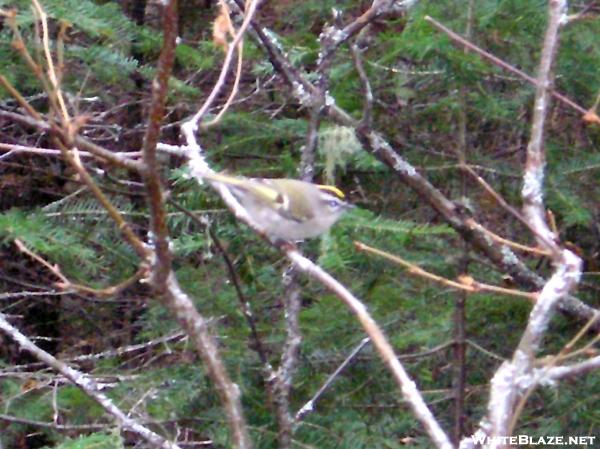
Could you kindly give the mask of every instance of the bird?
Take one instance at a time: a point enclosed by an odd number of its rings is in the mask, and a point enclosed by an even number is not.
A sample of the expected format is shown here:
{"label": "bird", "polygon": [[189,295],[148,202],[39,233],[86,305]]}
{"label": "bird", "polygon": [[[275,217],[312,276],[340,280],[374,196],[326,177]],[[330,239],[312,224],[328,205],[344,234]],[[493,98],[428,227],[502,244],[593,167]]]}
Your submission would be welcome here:
{"label": "bird", "polygon": [[316,237],[324,233],[340,219],[343,214],[354,206],[346,201],[344,193],[335,186],[321,185],[290,178],[249,178],[213,172],[202,175],[206,180],[213,184],[223,185],[228,189],[259,227],[270,237],[294,242]]}

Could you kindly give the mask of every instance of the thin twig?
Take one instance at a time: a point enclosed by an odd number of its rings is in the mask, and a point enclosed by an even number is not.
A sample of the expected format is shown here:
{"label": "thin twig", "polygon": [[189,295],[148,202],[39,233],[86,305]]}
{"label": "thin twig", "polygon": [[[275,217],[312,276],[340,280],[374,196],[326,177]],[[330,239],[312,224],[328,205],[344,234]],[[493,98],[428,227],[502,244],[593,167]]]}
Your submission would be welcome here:
{"label": "thin twig", "polygon": [[496,293],[511,296],[523,297],[535,302],[537,298],[537,293],[524,292],[519,290],[510,289],[487,284],[478,282],[469,277],[461,277],[458,282],[431,273],[397,256],[375,248],[371,247],[360,242],[354,242],[356,249],[377,255],[404,267],[411,273],[450,287],[471,293],[484,292]]}
{"label": "thin twig", "polygon": [[[12,47],[19,53],[43,87],[48,96],[48,99],[50,103],[51,109],[59,109],[55,102],[55,98],[51,93],[53,90],[41,66],[37,63],[35,61],[29,52],[21,34],[16,20],[17,14],[16,8],[12,10],[8,11],[7,21],[14,35],[14,40],[12,43]],[[35,37],[39,38],[38,21],[35,21],[36,31]]]}
{"label": "thin twig", "polygon": [[[575,21],[585,18],[590,10],[594,8],[597,3],[597,1],[596,0],[592,0],[586,5],[578,12],[574,14],[567,16],[568,25],[569,24]],[[592,14],[592,17],[596,18],[597,16]]]}
{"label": "thin twig", "polygon": [[[508,63],[489,53],[463,38],[459,35],[429,16],[425,16],[425,20],[431,23],[434,27],[443,32],[455,42],[469,49],[483,58],[508,71],[517,75],[535,86],[538,86],[538,81],[533,77],[520,70]],[[553,90],[550,94],[563,103],[569,106],[582,114],[586,114],[587,110],[565,96]]]}
{"label": "thin twig", "polygon": [[70,116],[67,110],[66,104],[61,91],[59,79],[56,72],[53,59],[51,54],[47,19],[47,15],[37,0],[32,0],[34,6],[34,10],[40,21],[42,26],[42,40],[45,58],[47,65],[47,76],[51,84],[53,89],[47,93],[51,96],[53,96],[57,99],[62,115],[63,123],[67,124],[70,120]]}
{"label": "thin twig", "polygon": [[7,90],[9,94],[13,96],[19,105],[32,117],[37,120],[41,120],[41,116],[29,103],[11,83],[4,76],[0,74],[0,84]]}
{"label": "thin twig", "polygon": [[18,249],[45,267],[61,281],[56,283],[58,288],[67,291],[75,291],[79,293],[84,293],[102,297],[114,296],[137,282],[147,274],[147,269],[142,265],[134,275],[126,279],[115,285],[98,289],[72,282],[67,277],[63,275],[58,265],[52,265],[40,256],[29,249],[18,239],[18,238],[14,240]]}
{"label": "thin twig", "polygon": [[[0,150],[6,150],[10,154],[17,154],[22,153],[39,155],[44,156],[61,156],[61,151],[56,149],[44,148],[14,144],[4,143],[0,142]],[[136,157],[141,155],[141,153],[135,152],[115,152],[116,155],[126,158]],[[85,158],[89,158],[96,157],[91,152],[80,151],[80,157]],[[7,156],[5,155],[1,157]]]}
{"label": "thin twig", "polygon": [[361,125],[368,127],[372,127],[372,116],[373,102],[374,98],[369,79],[363,65],[361,51],[356,43],[351,43],[350,48],[353,61],[361,83],[363,106],[363,112],[361,120]]}
{"label": "thin twig", "polygon": [[[485,180],[470,167],[468,165],[464,165],[464,170],[468,172],[484,189],[489,194],[506,210],[524,225],[540,239],[544,241],[546,246],[551,245],[552,240],[546,235],[538,234],[538,230],[532,225],[530,221],[525,218],[519,211],[507,203],[502,196],[495,191]],[[545,254],[550,255],[548,250],[545,250]]]}
{"label": "thin twig", "polygon": [[57,277],[62,283],[66,285],[70,284],[69,280],[63,275],[57,265],[52,265],[40,256],[36,254],[30,250],[22,243],[20,239],[16,238],[14,241],[16,246],[18,250],[24,253],[45,267]]}
{"label": "thin twig", "polygon": [[[176,342],[182,339],[187,335],[180,331],[165,336],[156,338],[142,343],[120,347],[96,353],[80,355],[63,359],[64,362],[80,362],[122,356],[132,352],[136,352],[159,345],[172,342]],[[20,365],[11,366],[11,370],[30,370],[44,365],[45,364],[36,362]]]}
{"label": "thin twig", "polygon": [[317,73],[322,73],[324,66],[330,64],[338,49],[376,19],[382,16],[390,14],[401,14],[410,8],[415,2],[415,0],[406,0],[402,1],[390,0],[373,0],[369,8],[362,14],[343,28],[336,26],[332,26],[325,30],[322,40],[323,48],[318,62]]}
{"label": "thin twig", "polygon": [[552,367],[545,374],[549,379],[560,380],[575,376],[579,376],[586,373],[600,369],[600,355],[572,365]]}
{"label": "thin twig", "polygon": [[479,230],[488,236],[493,240],[499,243],[518,250],[543,256],[549,256],[551,255],[549,251],[538,248],[525,245],[519,243],[511,240],[506,239],[498,235],[486,228],[482,225],[471,218],[466,219],[467,224],[475,229]]}
{"label": "thin twig", "polygon": [[58,431],[77,431],[81,432],[105,430],[108,424],[97,424],[77,425],[59,424],[55,422],[45,422],[12,416],[4,414],[0,414],[0,421],[36,427],[52,429]]}
{"label": "thin twig", "polygon": [[236,292],[242,313],[244,316],[250,330],[250,334],[254,344],[253,347],[255,349],[268,376],[273,373],[273,368],[269,365],[268,357],[265,345],[260,336],[252,310],[251,303],[244,293],[242,287],[242,281],[239,276],[233,263],[223,244],[212,226],[201,219],[195,214],[170,198],[168,202],[174,207],[182,212],[200,226],[208,229],[209,234],[224,262],[231,282]]}
{"label": "thin twig", "polygon": [[[113,204],[94,180],[80,160],[77,153],[73,153],[61,142],[57,139],[54,140],[61,150],[63,158],[73,167],[79,176],[81,181],[87,186],[96,199],[107,212],[110,217],[115,223],[122,235],[135,251],[142,260],[146,260],[150,253],[144,242],[135,234],[131,226],[125,219],[120,211]],[[77,148],[74,144],[71,148]]]}
{"label": "thin twig", "polygon": [[[110,162],[118,166],[126,168],[135,172],[139,172],[141,167],[141,163],[131,158],[141,155],[137,152],[126,153],[114,152],[92,142],[78,135],[72,140],[76,146],[86,150],[93,154],[100,159]],[[54,127],[44,120],[8,111],[0,110],[0,116],[9,120],[17,122],[36,129],[41,132],[54,133],[61,133],[61,130]],[[130,157],[124,155],[133,155]]]}
{"label": "thin twig", "polygon": [[212,90],[202,106],[189,121],[196,128],[217,97],[224,85],[227,74],[233,58],[234,53],[238,50],[238,45],[242,40],[247,29],[250,24],[259,3],[259,0],[254,0],[250,2],[247,10],[244,15],[244,19],[236,35],[230,44],[218,78]]}
{"label": "thin twig", "polygon": [[316,403],[323,395],[341,373],[370,341],[368,337],[362,339],[360,343],[355,347],[345,359],[326,380],[309,401],[308,401],[299,409],[295,415],[295,421],[298,422],[304,419],[309,413],[313,412]]}
{"label": "thin twig", "polygon": [[[223,116],[229,108],[238,92],[238,88],[241,77],[242,66],[243,62],[243,39],[240,39],[237,45],[237,52],[238,58],[235,78],[233,87],[228,98],[218,114],[213,120],[204,124],[202,128],[206,129],[219,123]],[[246,14],[251,14],[253,15],[256,10],[259,0],[249,0],[246,4]],[[224,14],[228,16],[229,12],[224,0],[221,0],[221,5],[225,10]],[[230,31],[233,35],[233,27],[230,20],[228,20]],[[233,38],[235,42],[236,37],[234,33]]]}
{"label": "thin twig", "polygon": [[506,359],[486,349],[472,340],[466,340],[467,344],[472,347],[481,352],[489,357],[499,361],[504,362]]}

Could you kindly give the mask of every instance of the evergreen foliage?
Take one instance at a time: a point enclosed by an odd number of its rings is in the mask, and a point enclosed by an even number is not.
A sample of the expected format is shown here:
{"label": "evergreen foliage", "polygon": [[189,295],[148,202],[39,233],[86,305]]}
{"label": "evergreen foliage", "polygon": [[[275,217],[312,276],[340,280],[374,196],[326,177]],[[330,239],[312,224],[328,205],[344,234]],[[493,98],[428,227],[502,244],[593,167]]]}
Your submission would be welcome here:
{"label": "evergreen foliage", "polygon": [[[521,242],[526,233],[508,214],[457,169],[458,116],[465,112],[469,162],[512,204],[519,205],[522,162],[529,131],[533,87],[455,46],[423,19],[429,14],[456,30],[465,29],[466,2],[419,1],[405,17],[388,19],[363,34],[369,45],[363,56],[375,98],[373,115],[378,129],[403,150],[401,154],[458,204],[469,202],[473,214],[500,234]],[[419,196],[393,178],[348,129],[324,122],[318,132],[317,179],[342,186],[357,207],[322,239],[305,243],[303,253],[321,264],[367,303],[400,355],[419,354],[451,340],[455,292],[407,274],[404,270],[354,250],[354,239],[385,250],[451,280],[459,276],[464,244],[443,218],[431,212]],[[208,230],[213,229],[231,257],[272,364],[277,367],[285,335],[281,275],[288,263],[229,215],[214,192],[191,182],[175,157],[162,165],[171,200],[206,220],[204,227],[170,204],[168,222],[172,237],[175,270],[182,287],[192,296],[217,337],[231,377],[240,386],[255,448],[277,448],[277,426],[266,396],[261,366],[224,261]],[[15,238],[51,264],[57,264],[68,279],[100,289],[121,282],[136,273],[138,259],[104,211],[88,192],[70,192],[72,177],[61,162],[52,173],[44,156],[32,156],[17,166],[1,165],[0,170],[33,178],[35,189],[24,206],[0,211],[0,284],[6,293],[44,286],[50,292],[56,279],[14,249]],[[122,1],[43,0],[53,26],[64,20],[71,25],[66,43],[64,90],[74,98],[99,97],[80,107],[91,118],[82,131],[114,151],[137,150],[143,134],[144,108],[162,37],[151,25],[137,25],[122,11]],[[81,363],[81,368],[100,378],[118,376],[107,392],[124,410],[133,410],[170,438],[175,435],[175,422],[219,448],[231,447],[220,400],[189,341],[159,344],[138,352]],[[217,127],[202,131],[202,144],[215,168],[246,176],[295,177],[308,128],[307,114],[290,101],[264,54],[248,41],[239,105],[234,104]],[[333,448],[429,448],[431,444],[403,403],[396,386],[369,344],[324,395],[294,435],[298,447]],[[547,134],[546,206],[554,212],[562,239],[579,249],[587,265],[580,298],[598,308],[600,132],[583,127],[573,113],[556,104]],[[171,314],[142,285],[104,301],[74,296],[54,302],[42,301],[38,305],[58,315],[53,323],[68,323],[47,337],[55,342],[54,353],[66,358],[149,341],[179,329]],[[301,328],[303,339],[290,400],[292,412],[300,409],[365,335],[352,315],[320,285],[302,278]],[[488,351],[468,350],[468,429],[474,428],[487,400],[488,381],[501,362],[494,357],[510,357],[531,308],[522,300],[481,293],[468,297],[468,338]],[[475,2],[472,42],[533,75],[546,20],[545,0],[484,0]],[[517,433],[536,435],[585,435],[598,434],[600,378],[591,375],[557,388],[535,391],[524,410]],[[182,30],[167,119],[170,125],[196,111],[217,77],[223,55],[208,40],[214,8],[205,11],[192,2],[182,2],[182,12],[204,16]],[[2,413],[36,421],[52,422],[54,407],[69,424],[109,423],[102,410],[76,388],[35,377],[32,390],[20,378],[0,377]],[[293,64],[311,67],[318,59],[318,36],[334,6],[349,15],[364,9],[364,1],[267,2],[260,17],[276,32]],[[599,18],[569,24],[564,33],[557,66],[557,89],[588,108],[600,90]],[[17,448],[18,440],[34,430],[43,437],[26,447],[119,449],[136,445],[125,440],[112,423],[106,431],[71,433],[0,421],[0,442],[7,448]],[[450,346],[430,355],[405,361],[445,428],[452,428]],[[93,164],[95,179],[140,237],[147,239],[148,211],[134,179],[125,170]],[[342,48],[332,64],[330,92],[337,104],[359,118],[362,112],[361,84],[348,51]],[[32,74],[11,47],[11,30],[0,27],[0,72],[26,96],[42,91]],[[0,311],[32,319],[18,323],[23,333],[38,329],[31,306],[16,300],[0,303]],[[28,1],[0,0],[0,8],[17,7],[24,36],[32,46],[33,18]],[[471,254],[470,275],[484,282],[502,284],[502,276],[488,263]],[[547,352],[557,353],[580,327],[560,319]],[[51,146],[51,139],[5,128],[1,132],[26,145]],[[0,349],[0,368],[30,362]],[[524,260],[542,276],[551,270],[532,256]],[[160,139],[177,144],[177,132],[168,124]],[[0,104],[12,105],[6,92],[0,88]],[[10,193],[7,180],[0,181],[1,194]],[[466,182],[468,199],[460,189]]]}

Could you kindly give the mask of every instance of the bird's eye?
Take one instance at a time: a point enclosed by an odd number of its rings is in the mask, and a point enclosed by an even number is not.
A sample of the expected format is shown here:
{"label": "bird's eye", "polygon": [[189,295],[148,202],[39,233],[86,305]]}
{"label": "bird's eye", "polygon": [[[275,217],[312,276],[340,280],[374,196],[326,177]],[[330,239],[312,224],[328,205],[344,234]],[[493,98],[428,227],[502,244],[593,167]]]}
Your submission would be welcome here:
{"label": "bird's eye", "polygon": [[341,203],[337,200],[334,199],[329,201],[329,206],[332,208],[337,208],[339,207]]}

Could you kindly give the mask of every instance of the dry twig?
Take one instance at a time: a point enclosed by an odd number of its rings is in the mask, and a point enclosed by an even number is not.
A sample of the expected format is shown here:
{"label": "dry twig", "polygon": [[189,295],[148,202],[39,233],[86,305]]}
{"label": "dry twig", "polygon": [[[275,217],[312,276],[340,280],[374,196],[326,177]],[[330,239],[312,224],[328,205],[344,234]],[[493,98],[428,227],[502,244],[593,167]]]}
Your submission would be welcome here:
{"label": "dry twig", "polygon": [[456,282],[438,275],[433,274],[397,256],[375,248],[371,247],[360,242],[354,242],[355,246],[357,250],[366,252],[377,255],[406,268],[409,273],[422,277],[452,288],[465,291],[469,293],[486,292],[501,294],[511,296],[523,297],[535,302],[537,298],[537,293],[524,292],[519,290],[510,289],[487,284],[478,282],[472,278],[467,276],[462,276]]}

